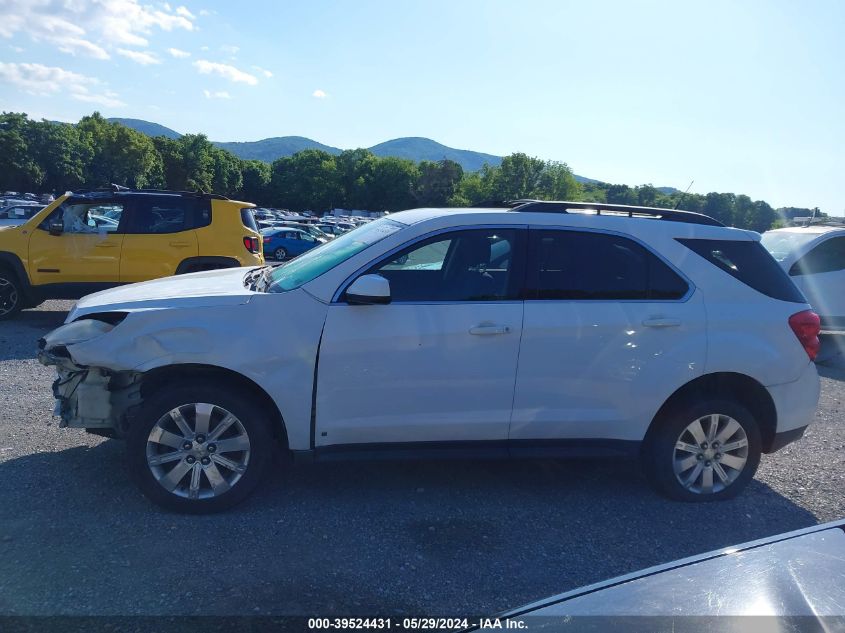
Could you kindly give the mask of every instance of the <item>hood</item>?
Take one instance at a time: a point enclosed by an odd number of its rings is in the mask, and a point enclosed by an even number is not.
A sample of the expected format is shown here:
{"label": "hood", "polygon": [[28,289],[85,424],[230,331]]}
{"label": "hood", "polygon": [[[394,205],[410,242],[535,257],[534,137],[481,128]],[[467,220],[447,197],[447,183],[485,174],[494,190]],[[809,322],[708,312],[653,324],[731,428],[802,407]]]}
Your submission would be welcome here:
{"label": "hood", "polygon": [[[592,617],[595,630],[627,630],[619,624],[631,625],[640,617],[663,618],[729,616],[810,617],[816,618],[842,617],[845,598],[845,521],[839,521],[749,543],[655,567],[569,592],[504,614],[503,618],[524,619],[529,623],[545,623],[550,631],[564,630],[566,622],[578,624],[573,618]],[[721,621],[708,630],[748,630],[728,628]],[[599,622],[609,626],[599,626],[594,618],[605,618]],[[805,630],[829,630],[825,626]]]}
{"label": "hood", "polygon": [[245,304],[255,292],[246,288],[243,281],[246,274],[257,267],[241,267],[185,274],[121,286],[82,297],[68,316],[67,323],[87,314],[98,312],[120,312]]}

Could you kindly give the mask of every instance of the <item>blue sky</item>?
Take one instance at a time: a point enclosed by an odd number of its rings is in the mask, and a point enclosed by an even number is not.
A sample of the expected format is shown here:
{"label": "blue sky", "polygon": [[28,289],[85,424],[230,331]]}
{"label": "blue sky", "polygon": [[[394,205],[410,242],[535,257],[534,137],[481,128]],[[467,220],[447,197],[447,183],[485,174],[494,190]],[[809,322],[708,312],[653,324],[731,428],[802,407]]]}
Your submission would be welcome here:
{"label": "blue sky", "polygon": [[694,192],[734,191],[778,205],[815,206],[841,216],[845,210],[841,171],[845,159],[843,1],[656,2],[440,0],[411,1],[301,2],[187,0],[183,2],[0,0],[0,110],[27,111],[32,117],[74,121],[97,108],[105,115],[153,120],[182,132],[204,132],[213,140],[255,140],[271,136],[300,135],[343,148],[367,146],[398,136],[427,136],[450,146],[500,154],[517,151],[569,163],[576,173],[614,183],[685,186],[694,179]]}

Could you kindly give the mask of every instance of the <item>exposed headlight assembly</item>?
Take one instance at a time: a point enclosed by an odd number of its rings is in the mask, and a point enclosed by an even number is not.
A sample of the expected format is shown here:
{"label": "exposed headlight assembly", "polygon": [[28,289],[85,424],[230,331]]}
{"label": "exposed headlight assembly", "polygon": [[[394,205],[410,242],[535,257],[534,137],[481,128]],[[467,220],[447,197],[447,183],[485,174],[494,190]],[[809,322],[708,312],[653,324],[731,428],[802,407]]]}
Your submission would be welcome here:
{"label": "exposed headlight assembly", "polygon": [[94,319],[82,319],[61,326],[48,334],[39,341],[39,348],[43,350],[49,350],[55,347],[64,347],[88,341],[100,336],[114,329],[115,325]]}

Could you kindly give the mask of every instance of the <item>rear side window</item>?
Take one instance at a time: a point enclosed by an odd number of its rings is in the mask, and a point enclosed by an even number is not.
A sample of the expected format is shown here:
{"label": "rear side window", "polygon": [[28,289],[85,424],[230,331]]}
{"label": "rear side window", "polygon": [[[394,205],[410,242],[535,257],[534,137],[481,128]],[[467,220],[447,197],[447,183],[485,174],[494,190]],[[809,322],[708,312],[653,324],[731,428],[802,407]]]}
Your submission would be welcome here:
{"label": "rear side window", "polygon": [[720,269],[753,289],[774,299],[798,303],[806,303],[805,298],[765,248],[756,241],[691,239],[678,239],[679,242]]}
{"label": "rear side window", "polygon": [[831,272],[845,270],[845,237],[837,237],[826,240],[814,248],[795,263],[790,269],[789,274],[793,276]]}
{"label": "rear side window", "polygon": [[635,241],[615,235],[577,231],[547,230],[531,230],[528,298],[544,300],[675,300],[683,298],[688,290],[688,284],[664,262]]}
{"label": "rear side window", "polygon": [[208,200],[190,197],[174,196],[146,196],[135,198],[132,202],[131,222],[129,232],[137,234],[163,234],[174,233],[206,226],[210,223],[210,204]]}
{"label": "rear side window", "polygon": [[257,232],[259,231],[258,225],[257,225],[253,209],[251,208],[242,208],[240,211],[243,226]]}

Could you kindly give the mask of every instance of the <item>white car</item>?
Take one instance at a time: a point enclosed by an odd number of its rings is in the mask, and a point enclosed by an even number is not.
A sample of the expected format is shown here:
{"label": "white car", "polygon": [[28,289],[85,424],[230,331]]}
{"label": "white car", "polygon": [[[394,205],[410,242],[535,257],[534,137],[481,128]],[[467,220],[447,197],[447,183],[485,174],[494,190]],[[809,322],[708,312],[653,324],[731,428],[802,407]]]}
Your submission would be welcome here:
{"label": "white car", "polygon": [[763,234],[762,243],[790,276],[825,324],[845,326],[845,224],[833,225],[812,225],[804,227],[794,227],[772,230]]}
{"label": "white car", "polygon": [[649,480],[664,494],[681,501],[732,498],[752,479],[761,456],[799,438],[812,419],[819,396],[819,380],[812,360],[818,350],[819,321],[795,286],[763,248],[756,233],[724,227],[711,218],[688,212],[591,204],[528,201],[510,208],[410,210],[368,223],[281,266],[194,273],[121,287],[82,298],[61,326],[40,341],[39,360],[59,370],[53,388],[62,425],[125,439],[129,472],[147,497],[168,508],[193,512],[219,511],[245,498],[261,480],[277,446],[307,461],[368,456],[550,457],[594,455],[641,456]]}
{"label": "white car", "polygon": [[45,205],[37,204],[30,204],[24,203],[11,205],[7,207],[0,208],[0,227],[5,226],[18,226],[25,223],[39,211],[43,209]]}

